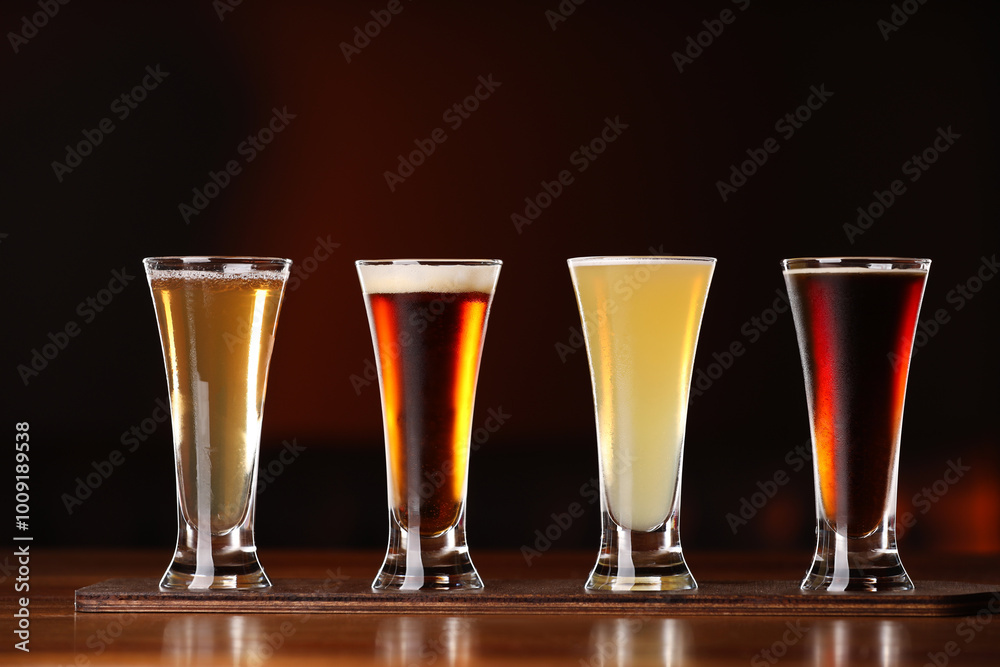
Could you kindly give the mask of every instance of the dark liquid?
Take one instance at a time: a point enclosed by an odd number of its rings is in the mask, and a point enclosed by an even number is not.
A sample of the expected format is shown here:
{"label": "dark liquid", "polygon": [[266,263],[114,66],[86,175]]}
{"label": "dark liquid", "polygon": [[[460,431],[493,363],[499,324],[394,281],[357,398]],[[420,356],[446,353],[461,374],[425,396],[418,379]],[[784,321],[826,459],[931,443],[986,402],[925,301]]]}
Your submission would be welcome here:
{"label": "dark liquid", "polygon": [[436,536],[455,526],[462,512],[468,465],[469,441],[475,389],[489,299],[489,294],[475,292],[460,293],[401,293],[369,294],[368,298],[377,336],[393,510],[395,517],[403,529],[418,530],[422,536]]}
{"label": "dark liquid", "polygon": [[927,272],[897,270],[852,272],[811,270],[786,273],[797,333],[811,418],[821,504],[827,519],[836,531],[851,537],[863,537],[878,529],[887,506],[898,459],[898,446],[910,352]]}

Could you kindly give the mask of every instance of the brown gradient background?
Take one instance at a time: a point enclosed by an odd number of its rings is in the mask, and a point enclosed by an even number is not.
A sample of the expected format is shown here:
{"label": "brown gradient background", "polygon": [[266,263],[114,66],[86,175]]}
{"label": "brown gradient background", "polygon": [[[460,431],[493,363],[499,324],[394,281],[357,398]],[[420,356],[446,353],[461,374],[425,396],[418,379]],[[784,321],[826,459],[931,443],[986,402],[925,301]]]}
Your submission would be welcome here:
{"label": "brown gradient background", "polygon": [[[922,316],[944,307],[952,317],[915,356],[909,386],[900,471],[899,508],[919,518],[902,539],[902,550],[1000,550],[1000,466],[997,429],[997,309],[1000,281],[991,282],[959,311],[945,297],[997,251],[997,25],[992,3],[928,2],[885,42],[876,23],[893,12],[889,2],[773,7],[754,1],[746,11],[725,1],[665,9],[645,3],[587,1],[553,31],[544,14],[558,3],[403,3],[404,10],[348,64],[338,46],[386,3],[242,3],[220,21],[210,1],[154,6],[137,3],[69,3],[18,52],[0,46],[4,118],[2,252],[8,323],[4,328],[5,423],[30,420],[32,441],[32,532],[39,544],[156,546],[167,554],[176,534],[170,429],[164,424],[70,515],[60,498],[118,448],[123,432],[147,419],[166,392],[162,356],[140,258],[160,254],[252,254],[290,257],[301,267],[320,237],[341,244],[284,302],[272,364],[263,430],[262,466],[276,459],[286,439],[306,448],[265,490],[258,503],[258,545],[278,545],[382,548],[386,532],[382,429],[377,387],[351,386],[373,355],[354,259],[399,257],[498,257],[504,262],[483,356],[475,423],[481,425],[492,407],[511,416],[472,457],[467,532],[473,549],[527,545],[573,502],[598,470],[589,379],[583,350],[561,359],[556,349],[579,323],[565,259],[576,255],[663,252],[715,256],[719,261],[702,328],[696,369],[737,340],[748,349],[691,407],[684,469],[682,533],[686,549],[780,549],[810,554],[815,526],[811,469],[793,473],[783,457],[808,439],[807,412],[791,317],[786,313],[752,345],[740,329],[769,306],[782,283],[778,260],[794,255],[876,254],[928,256],[933,260]],[[849,243],[841,226],[901,174],[901,165],[949,125],[962,137],[862,236]],[[25,387],[15,370],[58,329],[123,266],[137,278]],[[60,184],[50,165],[110,113],[109,104],[158,64],[171,74]],[[782,147],[727,203],[714,184],[770,136]],[[531,225],[517,233],[510,217],[563,169],[574,169],[575,182]],[[412,176],[390,193],[382,174],[439,126],[449,136]],[[244,169],[189,225],[177,208],[232,158]],[[670,57],[726,7],[737,19],[680,74]],[[735,536],[725,517],[780,469],[792,478]],[[240,142],[266,124],[275,106],[297,116],[249,165],[236,152]],[[813,84],[833,92],[831,99],[787,141],[774,130],[775,120],[804,103]],[[583,174],[568,163],[570,154],[599,134],[608,116],[629,126]],[[473,92],[481,74],[502,84],[456,131],[444,124],[441,113]],[[589,504],[555,547],[598,549],[598,507]],[[912,499],[959,459],[972,469],[924,514]],[[5,3],[0,28],[14,31],[35,3]]]}

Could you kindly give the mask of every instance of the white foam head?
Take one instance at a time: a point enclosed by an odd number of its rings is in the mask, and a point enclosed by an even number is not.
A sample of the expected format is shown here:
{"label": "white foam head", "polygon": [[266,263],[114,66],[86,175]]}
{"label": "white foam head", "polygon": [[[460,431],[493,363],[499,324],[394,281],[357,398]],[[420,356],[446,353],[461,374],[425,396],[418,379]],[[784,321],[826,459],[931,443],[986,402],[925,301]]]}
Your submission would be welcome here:
{"label": "white foam head", "polygon": [[592,256],[571,258],[567,260],[570,267],[589,266],[627,265],[652,264],[714,264],[717,260],[711,257],[693,256],[678,256],[640,255],[638,256]]}
{"label": "white foam head", "polygon": [[288,270],[257,270],[250,267],[241,267],[234,271],[210,271],[194,269],[146,269],[148,280],[195,280],[204,282],[211,281],[215,282],[260,281],[285,281],[289,275]]}
{"label": "white foam head", "polygon": [[370,262],[362,260],[356,263],[363,290],[367,293],[404,293],[423,292],[444,293],[473,292],[493,294],[501,266],[500,260],[470,260],[466,262],[443,263],[437,260],[398,260],[391,262]]}

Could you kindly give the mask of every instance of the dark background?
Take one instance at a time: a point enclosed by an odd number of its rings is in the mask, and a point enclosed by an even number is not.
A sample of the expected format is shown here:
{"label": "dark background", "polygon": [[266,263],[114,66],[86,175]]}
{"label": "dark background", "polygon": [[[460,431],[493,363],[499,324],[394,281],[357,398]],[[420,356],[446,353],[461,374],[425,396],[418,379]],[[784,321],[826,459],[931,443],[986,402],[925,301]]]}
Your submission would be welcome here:
{"label": "dark background", "polygon": [[[1000,281],[985,282],[969,301],[952,293],[997,252],[997,26],[992,2],[903,2],[914,13],[886,39],[878,25],[895,11],[889,2],[783,4],[714,2],[666,8],[640,3],[586,1],[553,29],[546,14],[559,3],[408,3],[348,64],[340,47],[386,3],[245,2],[222,14],[209,0],[193,3],[69,3],[14,52],[9,35],[40,9],[31,2],[5,2],[2,15],[3,215],[0,243],[5,289],[5,422],[30,421],[32,450],[32,535],[43,545],[172,546],[176,533],[170,428],[162,423],[132,452],[122,445],[123,434],[149,419],[166,392],[161,352],[141,257],[170,254],[250,254],[289,257],[308,272],[286,294],[270,374],[260,461],[266,470],[288,441],[305,448],[267,484],[258,503],[258,545],[382,548],[387,533],[381,419],[377,387],[351,384],[374,356],[353,260],[388,257],[496,257],[504,260],[482,361],[475,424],[482,425],[491,407],[511,415],[472,457],[467,528],[472,549],[527,546],[575,501],[587,507],[554,547],[597,549],[599,512],[579,490],[598,472],[586,353],[565,351],[579,322],[565,258],[590,254],[695,253],[719,258],[702,328],[696,369],[707,372],[715,354],[739,340],[746,348],[690,409],[684,474],[683,535],[686,549],[793,549],[809,555],[815,526],[811,471],[793,469],[785,454],[808,442],[807,414],[791,315],[767,312],[782,287],[781,257],[842,254],[924,256],[934,259],[924,300],[923,320],[943,308],[949,320],[924,339],[912,363],[900,468],[899,508],[917,520],[902,538],[902,549],[1000,551],[997,313]],[[392,192],[383,174],[440,126],[449,138]],[[781,147],[725,202],[715,184],[772,136]],[[565,168],[575,179],[531,225],[516,229],[510,218]],[[907,190],[853,243],[843,229],[897,178]],[[116,127],[60,182],[51,166],[108,116]],[[598,135],[609,117],[629,126],[582,174],[569,162],[572,153]],[[780,470],[791,480],[735,534],[727,518]],[[234,158],[243,170],[188,222],[178,209]],[[170,74],[123,120],[110,109],[114,99],[142,82],[147,65]],[[71,321],[80,330],[45,368],[24,382],[18,369]],[[457,130],[441,114],[474,91],[481,75],[501,84]],[[724,10],[736,17],[680,73],[673,57]],[[269,122],[275,108],[295,117],[249,164],[237,147]],[[932,144],[941,127],[960,137],[913,183],[902,164]],[[833,93],[789,139],[776,131],[775,122],[807,101],[813,86]],[[136,277],[89,321],[77,305],[106,288],[116,269]],[[118,449],[123,462],[79,503],[66,504],[80,483]],[[971,468],[952,486],[943,481],[951,460]],[[320,239],[339,244],[326,261],[312,261]]]}

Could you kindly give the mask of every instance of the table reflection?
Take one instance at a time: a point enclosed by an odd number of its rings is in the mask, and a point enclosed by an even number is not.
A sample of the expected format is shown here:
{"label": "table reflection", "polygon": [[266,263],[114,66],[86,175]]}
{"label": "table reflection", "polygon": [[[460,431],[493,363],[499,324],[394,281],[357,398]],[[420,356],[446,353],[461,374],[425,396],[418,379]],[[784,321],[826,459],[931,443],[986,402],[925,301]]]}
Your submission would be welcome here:
{"label": "table reflection", "polygon": [[[231,661],[232,666],[247,667],[263,664],[284,644],[279,622],[274,617],[275,632],[270,634],[259,616],[199,614],[179,616],[168,621],[164,629],[162,654],[165,661],[178,665],[225,664]],[[275,640],[275,636],[282,637],[282,641]]]}
{"label": "table reflection", "polygon": [[902,657],[910,642],[909,634],[899,621],[880,619],[821,619],[814,622],[806,638],[812,649],[812,664],[816,667],[844,667],[858,665],[871,665],[881,667],[896,667],[902,664]]}
{"label": "table reflection", "polygon": [[375,642],[376,656],[383,665],[409,667],[413,665],[428,665],[457,666],[470,664],[477,624],[476,618],[460,617],[429,617],[391,617],[382,620],[379,624]]}
{"label": "table reflection", "polygon": [[590,635],[589,656],[579,663],[586,667],[614,667],[647,663],[671,667],[683,665],[690,643],[691,629],[688,621],[683,619],[630,617],[632,618],[602,619],[595,623]]}

